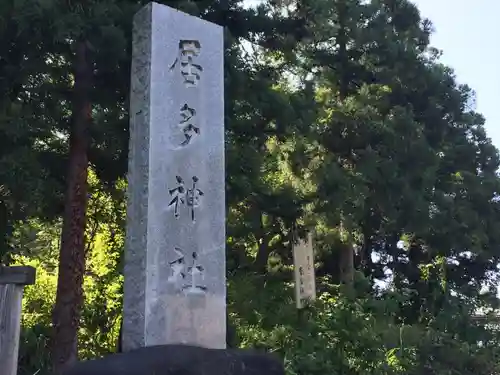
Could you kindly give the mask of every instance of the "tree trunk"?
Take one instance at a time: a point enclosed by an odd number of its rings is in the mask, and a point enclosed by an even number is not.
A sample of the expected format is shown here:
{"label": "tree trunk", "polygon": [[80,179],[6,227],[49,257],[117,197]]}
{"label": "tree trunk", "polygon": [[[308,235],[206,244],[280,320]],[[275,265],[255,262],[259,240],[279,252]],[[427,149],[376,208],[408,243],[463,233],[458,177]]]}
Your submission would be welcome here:
{"label": "tree trunk", "polygon": [[123,337],[123,313],[122,315],[122,319],[120,325],[118,337],[117,348],[116,352],[118,353],[122,353],[123,351],[122,339]]}
{"label": "tree trunk", "polygon": [[12,226],[11,224],[11,220],[9,220],[9,209],[7,206],[6,202],[3,202],[0,196],[0,265],[4,261],[9,264],[7,255],[8,255],[10,249],[9,246],[9,238],[11,234],[11,230]]}
{"label": "tree trunk", "polygon": [[[350,75],[348,75],[349,65],[349,59],[347,51],[347,28],[346,24],[347,12],[347,3],[343,0],[338,2],[338,15],[339,31],[336,39],[338,47],[338,53],[340,64],[340,70],[341,72],[339,86],[339,98],[341,102],[344,102],[348,94],[349,79]],[[354,250],[350,235],[348,235],[349,241],[341,246],[340,259],[340,281],[345,284],[352,285],[354,277]],[[341,227],[343,227],[343,223],[341,218]]]}
{"label": "tree trunk", "polygon": [[253,265],[253,269],[257,272],[262,274],[266,274],[268,260],[270,253],[269,242],[269,238],[266,232],[266,229],[264,225],[264,218],[262,212],[256,210],[257,220],[259,225],[259,229],[256,235],[257,240],[261,242],[258,243],[258,250]]}
{"label": "tree trunk", "polygon": [[89,92],[91,87],[92,69],[87,57],[88,48],[85,41],[79,41],[76,46],[76,53],[74,65],[73,114],[70,136],[69,164],[65,207],[62,227],[57,291],[55,305],[53,311],[53,328],[52,361],[55,373],[59,373],[77,360],[77,335],[83,300],[83,277],[85,269],[85,235],[87,198],[88,156],[89,137],[88,128],[91,121],[91,105],[89,97]]}
{"label": "tree trunk", "polygon": [[338,47],[338,56],[340,64],[340,70],[341,74],[339,80],[339,96],[341,101],[344,101],[348,93],[350,74],[348,74],[349,70],[349,58],[347,48],[347,41],[348,41],[346,21],[347,15],[347,5],[345,0],[339,1],[337,10],[338,12],[338,19],[339,27],[337,37],[336,39]]}
{"label": "tree trunk", "polygon": [[340,267],[339,274],[340,282],[349,286],[352,286],[354,279],[354,253],[352,244],[349,242],[347,243],[343,243],[341,248],[340,257]]}
{"label": "tree trunk", "polygon": [[373,246],[374,246],[372,237],[373,233],[373,225],[372,227],[373,220],[373,216],[371,212],[365,214],[365,219],[361,225],[362,232],[363,236],[363,243],[361,247],[359,257],[360,261],[359,264],[359,268],[368,279],[372,277],[374,272],[373,261],[371,257]]}

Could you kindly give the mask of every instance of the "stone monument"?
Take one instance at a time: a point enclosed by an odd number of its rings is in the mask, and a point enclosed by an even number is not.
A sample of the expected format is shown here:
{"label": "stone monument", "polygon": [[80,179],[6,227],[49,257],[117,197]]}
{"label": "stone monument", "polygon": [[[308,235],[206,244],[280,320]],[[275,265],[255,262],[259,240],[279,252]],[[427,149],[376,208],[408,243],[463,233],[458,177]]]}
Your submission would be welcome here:
{"label": "stone monument", "polygon": [[224,130],[223,71],[223,28],[217,25],[153,2],[141,9],[134,18],[130,110],[130,139],[127,228],[125,263],[123,338],[123,351],[129,351],[140,347],[168,344],[186,344],[218,349],[226,347],[225,213]]}

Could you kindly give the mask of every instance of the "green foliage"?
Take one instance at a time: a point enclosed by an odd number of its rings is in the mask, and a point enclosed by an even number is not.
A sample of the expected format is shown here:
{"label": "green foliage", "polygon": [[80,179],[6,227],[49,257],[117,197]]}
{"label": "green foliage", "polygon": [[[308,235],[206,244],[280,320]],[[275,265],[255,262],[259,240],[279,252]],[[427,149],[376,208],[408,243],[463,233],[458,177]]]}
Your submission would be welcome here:
{"label": "green foliage", "polygon": [[[404,298],[394,293],[381,298],[374,298],[360,287],[355,295],[350,295],[337,286],[329,284],[327,280],[320,280],[323,290],[315,304],[301,312],[296,310],[292,298],[292,284],[284,284],[279,277],[264,280],[260,277],[252,277],[246,274],[240,276],[239,281],[230,284],[230,297],[233,302],[230,306],[230,318],[238,328],[242,347],[256,347],[279,353],[285,360],[288,374],[451,374],[494,373],[499,369],[494,357],[499,354],[496,348],[461,338],[455,334],[438,329],[430,325],[399,325],[396,318],[401,312],[397,298]],[[487,336],[483,328],[470,322],[465,323],[462,318],[462,328],[471,333],[476,331],[476,339]],[[450,313],[446,319],[450,324],[454,318]]]}
{"label": "green foliage", "polygon": [[[81,353],[82,358],[92,358],[116,351],[121,315],[122,279],[121,273],[124,238],[123,224],[124,220],[124,184],[120,180],[112,189],[103,186],[94,173],[90,173],[89,181],[90,185],[89,216],[87,234],[88,243],[87,250],[88,257],[87,270],[84,280],[85,301],[79,333]],[[55,300],[57,277],[57,252],[59,248],[57,237],[60,225],[41,224],[36,222],[19,225],[16,235],[17,242],[15,247],[20,249],[19,254],[13,256],[16,263],[35,267],[37,271],[36,285],[26,287],[23,303],[23,332],[21,350],[20,367],[21,373],[32,374],[39,370],[48,368],[50,330],[52,310]],[[31,242],[27,240],[31,232]]]}
{"label": "green foliage", "polygon": [[[499,306],[495,288],[500,254],[499,154],[486,135],[483,118],[468,107],[472,89],[457,84],[452,70],[439,63],[439,53],[429,45],[431,22],[421,19],[417,8],[408,0],[296,0],[294,5],[270,1],[248,10],[239,0],[162,2],[225,26],[225,91],[228,299],[229,320],[236,330],[238,345],[275,351],[284,358],[289,375],[296,374],[498,374],[499,339],[494,326],[471,318],[478,311],[493,311]],[[90,194],[87,229],[87,267],[84,280],[85,300],[78,336],[81,358],[101,356],[116,350],[121,312],[128,130],[127,98],[129,94],[131,18],[142,2],[123,0],[90,1],[84,7],[72,2],[21,0],[0,3],[0,194],[0,260],[4,263],[30,264],[38,269],[37,283],[25,289],[20,362],[20,375],[48,372],[51,311],[55,299],[60,229],[71,111],[73,40],[85,38],[90,48],[94,72],[90,158]],[[294,228],[300,236],[314,230],[319,300],[298,314],[293,301],[291,242]],[[352,246],[356,249],[354,285],[337,285],[341,279],[340,255]]]}

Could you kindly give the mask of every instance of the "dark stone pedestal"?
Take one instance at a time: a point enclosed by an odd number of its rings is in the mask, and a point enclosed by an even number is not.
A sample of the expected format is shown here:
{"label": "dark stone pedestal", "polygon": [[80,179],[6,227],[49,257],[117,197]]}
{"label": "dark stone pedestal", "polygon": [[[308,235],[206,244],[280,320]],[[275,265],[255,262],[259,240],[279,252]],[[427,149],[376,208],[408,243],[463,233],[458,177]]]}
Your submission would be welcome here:
{"label": "dark stone pedestal", "polygon": [[185,345],[163,345],[141,348],[129,352],[113,354],[101,359],[80,362],[66,371],[63,375],[284,375],[284,369],[282,361],[273,355],[250,350],[236,349],[210,349]]}

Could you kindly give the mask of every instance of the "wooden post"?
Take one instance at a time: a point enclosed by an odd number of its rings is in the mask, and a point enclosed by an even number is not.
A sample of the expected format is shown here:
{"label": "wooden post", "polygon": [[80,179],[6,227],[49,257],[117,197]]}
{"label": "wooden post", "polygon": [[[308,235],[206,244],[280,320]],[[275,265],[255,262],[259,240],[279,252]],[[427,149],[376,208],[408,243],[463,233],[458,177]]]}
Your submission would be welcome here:
{"label": "wooden post", "polygon": [[20,332],[21,311],[24,286],[34,284],[36,271],[33,267],[28,267],[20,266],[10,267],[0,266],[0,367],[2,375],[16,375],[18,363],[18,355]]}

